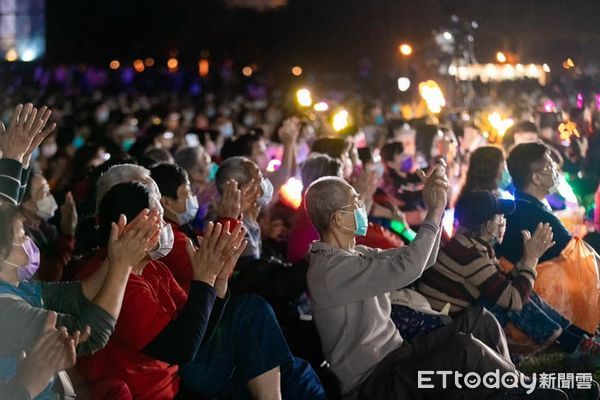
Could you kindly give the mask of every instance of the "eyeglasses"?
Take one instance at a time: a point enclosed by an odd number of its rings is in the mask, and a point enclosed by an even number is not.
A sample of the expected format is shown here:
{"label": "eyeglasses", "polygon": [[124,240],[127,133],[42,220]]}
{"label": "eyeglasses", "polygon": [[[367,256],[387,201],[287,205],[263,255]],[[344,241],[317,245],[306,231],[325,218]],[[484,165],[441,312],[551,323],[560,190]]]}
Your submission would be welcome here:
{"label": "eyeglasses", "polygon": [[356,199],[353,203],[342,207],[340,209],[350,208],[351,207],[360,208],[364,207],[364,203],[359,199]]}

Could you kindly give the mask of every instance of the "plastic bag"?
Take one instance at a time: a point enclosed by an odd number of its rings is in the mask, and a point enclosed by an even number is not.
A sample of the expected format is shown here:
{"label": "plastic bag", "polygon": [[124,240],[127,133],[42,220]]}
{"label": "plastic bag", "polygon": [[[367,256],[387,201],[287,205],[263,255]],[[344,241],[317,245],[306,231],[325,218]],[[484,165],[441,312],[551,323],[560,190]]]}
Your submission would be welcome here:
{"label": "plastic bag", "polygon": [[[587,246],[582,239],[575,237],[566,247],[560,256],[540,264],[537,267],[537,278],[535,283],[534,290],[539,296],[575,325],[591,333],[595,333],[600,323],[600,280],[598,269],[597,254]],[[512,264],[503,258],[501,264],[505,270],[511,270]]]}

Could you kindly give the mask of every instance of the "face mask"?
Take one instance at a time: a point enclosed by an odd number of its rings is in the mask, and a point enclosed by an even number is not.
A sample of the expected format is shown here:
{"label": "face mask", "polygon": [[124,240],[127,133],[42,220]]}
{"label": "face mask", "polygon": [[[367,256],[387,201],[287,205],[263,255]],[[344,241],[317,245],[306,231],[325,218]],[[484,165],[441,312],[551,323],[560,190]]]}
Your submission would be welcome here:
{"label": "face mask", "polygon": [[[547,189],[550,195],[558,192],[560,183],[560,178],[559,173],[555,170],[553,170],[553,171],[550,176],[550,177],[552,181],[550,185]],[[549,175],[546,171],[546,173],[543,172],[540,174],[544,176],[544,180],[547,180]]]}
{"label": "face mask", "polygon": [[128,151],[129,151],[134,144],[135,144],[136,140],[135,138],[127,138],[122,141],[122,149],[127,152]]}
{"label": "face mask", "polygon": [[492,231],[490,233],[493,239],[492,240],[492,246],[502,243],[506,227],[506,223],[505,222],[502,224],[494,223],[494,227]]}
{"label": "face mask", "polygon": [[46,159],[50,159],[51,158],[56,154],[57,150],[57,146],[56,142],[49,142],[51,143],[43,144],[41,147],[41,153]]}
{"label": "face mask", "polygon": [[505,169],[504,169],[502,173],[501,180],[499,184],[500,189],[505,191],[509,189],[512,184],[512,179],[509,172]]}
{"label": "face mask", "polygon": [[214,181],[219,167],[216,163],[212,162],[209,167],[209,173],[208,178],[209,182],[210,182]]}
{"label": "face mask", "polygon": [[400,167],[401,171],[407,173],[412,171],[413,167],[413,158],[411,157],[407,157],[407,158],[403,160]]}
{"label": "face mask", "polygon": [[85,143],[85,139],[81,136],[76,136],[73,141],[72,144],[75,149],[80,149]]}
{"label": "face mask", "polygon": [[174,236],[172,228],[170,224],[166,224],[166,225],[162,227],[160,232],[158,248],[150,252],[149,253],[149,257],[153,260],[157,260],[164,257],[169,254],[172,249],[174,240]]}
{"label": "face mask", "polygon": [[22,247],[27,255],[28,259],[27,263],[23,266],[15,264],[5,260],[2,262],[16,269],[19,281],[30,280],[35,274],[39,268],[40,258],[40,253],[38,248],[33,241],[29,238],[27,238],[26,242],[22,244],[13,244],[13,246],[18,247]]}
{"label": "face mask", "polygon": [[41,199],[36,202],[37,211],[36,215],[45,221],[47,221],[53,217],[55,213],[58,208],[58,206],[55,199],[53,195],[48,195]]}
{"label": "face mask", "polygon": [[198,212],[199,206],[197,198],[194,196],[189,196],[186,200],[186,211],[181,214],[177,214],[177,218],[179,225],[183,225],[193,221],[196,216]]}
{"label": "face mask", "polygon": [[380,126],[384,124],[385,122],[385,120],[383,116],[381,115],[377,115],[374,120],[376,125]]}
{"label": "face mask", "polygon": [[227,124],[220,125],[218,129],[223,137],[228,138],[232,137],[234,133],[234,129],[232,124],[230,123],[225,123]]}
{"label": "face mask", "polygon": [[257,199],[258,204],[261,208],[266,207],[271,202],[274,190],[273,186],[270,180],[264,177],[261,181],[260,185],[262,192],[262,193],[261,197]]}
{"label": "face mask", "polygon": [[[353,211],[355,221],[356,229],[352,229],[345,227],[347,229],[352,231],[357,236],[366,236],[368,228],[368,218],[366,210],[364,206],[357,208]],[[340,210],[347,213],[351,211]]]}
{"label": "face mask", "polygon": [[252,116],[245,116],[243,122],[246,127],[252,127],[255,125],[256,121],[256,119]]}

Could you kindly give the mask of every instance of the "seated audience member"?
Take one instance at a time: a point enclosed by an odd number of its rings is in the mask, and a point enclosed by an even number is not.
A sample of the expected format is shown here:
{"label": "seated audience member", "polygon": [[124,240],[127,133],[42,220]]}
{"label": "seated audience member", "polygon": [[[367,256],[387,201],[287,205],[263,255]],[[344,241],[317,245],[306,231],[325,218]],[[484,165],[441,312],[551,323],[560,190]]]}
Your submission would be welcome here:
{"label": "seated audience member", "polygon": [[503,327],[510,321],[542,348],[555,343],[568,353],[592,356],[597,365],[600,360],[600,345],[586,336],[584,331],[576,327],[533,292],[538,259],[546,250],[554,245],[551,226],[539,223],[533,235],[528,230],[522,233],[524,253],[510,276],[504,274],[494,254],[493,245],[502,242],[506,224],[505,215],[509,215],[516,209],[513,200],[501,200],[491,193],[484,191],[474,191],[466,194],[458,200],[455,212],[459,225],[457,232],[450,242],[441,248],[436,264],[425,272],[418,282],[418,289],[427,298],[434,309],[440,310],[449,302],[451,314],[455,314],[473,305],[482,305],[492,312]]}
{"label": "seated audience member", "polygon": [[[210,225],[198,251],[190,245],[190,257],[194,266],[194,274],[188,295],[181,289],[165,265],[158,261],[171,250],[173,236],[171,226],[163,224],[158,235],[158,245],[143,254],[132,267],[123,296],[123,307],[116,324],[114,336],[103,349],[87,359],[82,359],[79,368],[90,382],[103,379],[125,381],[134,399],[173,399],[179,393],[180,383],[177,364],[191,361],[203,338],[210,319],[215,296],[214,283],[223,270],[234,265],[239,253],[243,236],[240,229],[221,233],[222,225]],[[119,221],[120,215],[130,218],[150,208],[158,220],[162,221],[162,209],[157,193],[138,183],[120,183],[110,188],[101,198],[97,215],[99,224],[98,233],[101,248],[80,273],[82,277],[95,273],[105,259],[110,227]]]}
{"label": "seated audience member", "polygon": [[[319,234],[310,220],[303,202],[301,206],[296,212],[294,223],[290,231],[289,236],[291,240],[288,241],[288,261],[295,262],[302,260],[309,253],[310,245],[313,241],[319,240]],[[333,177],[342,177],[343,169],[343,165],[341,161],[324,154],[312,153],[302,167],[302,180],[304,191],[308,188],[311,183],[322,177],[330,176]],[[358,239],[362,244],[385,249],[402,246],[403,244],[401,240],[391,232],[376,224],[369,223],[368,228],[367,235]]]}
{"label": "seated audience member", "polygon": [[[0,373],[3,380],[10,380],[16,374],[16,361],[23,350],[29,350],[42,331],[50,310],[58,312],[58,325],[77,335],[78,331],[88,338],[79,345],[78,355],[90,354],[104,347],[113,331],[115,322],[120,313],[123,293],[132,266],[142,257],[150,243],[151,237],[157,233],[156,216],[143,213],[124,230],[126,221],[121,219],[118,226],[110,226],[109,255],[107,261],[94,273],[81,282],[47,283],[30,281],[39,266],[40,255],[37,246],[24,232],[22,220],[13,206],[1,205],[0,210],[0,278],[0,323],[3,328],[0,337]],[[35,399],[53,399],[53,379]]]}
{"label": "seated audience member", "polygon": [[46,179],[40,174],[35,174],[31,177],[27,187],[20,210],[24,218],[24,224],[27,235],[32,238],[41,253],[40,268],[36,274],[36,279],[44,281],[61,281],[65,269],[72,257],[75,247],[75,235],[78,221],[78,217],[73,197],[69,192],[65,198],[65,202],[60,211],[60,230],[48,221],[54,217],[58,207],[55,198],[50,192],[50,188]]}
{"label": "seated audience member", "polygon": [[230,191],[240,190],[241,204],[239,211],[229,207],[217,207],[218,218],[226,218],[236,221],[241,214],[243,224],[247,232],[247,238],[248,244],[240,260],[241,265],[260,258],[261,250],[261,235],[258,217],[261,209],[269,205],[273,196],[274,188],[269,179],[264,177],[258,165],[246,157],[231,157],[222,162],[217,172],[215,181],[219,194],[223,197]]}
{"label": "seated audience member", "polygon": [[[323,396],[320,383],[314,372],[305,361],[292,357],[271,308],[265,301],[256,296],[242,296],[228,302],[228,278],[232,271],[218,275],[213,285],[216,296],[212,309],[209,326],[210,332],[219,331],[218,335],[208,335],[198,350],[185,356],[181,352],[179,364],[191,363],[180,366],[183,383],[181,397],[189,390],[208,396],[227,395],[235,398],[247,396],[249,390],[253,397],[277,392],[270,379],[281,371],[281,392],[292,399],[313,398],[317,399]],[[187,230],[192,237],[188,238],[181,225],[188,217],[183,216],[183,204],[192,202],[186,172],[176,166],[163,164],[154,168],[152,172],[166,192],[160,201],[165,205],[165,218],[174,232],[172,244],[163,254],[159,261],[154,261],[176,273],[182,284],[190,288],[194,286],[194,261],[185,249],[186,241],[193,240],[198,244],[196,235]],[[153,188],[153,193],[161,193],[146,169],[132,165],[113,166],[100,180],[101,193],[113,184],[128,179],[134,182],[142,182],[146,187]],[[162,333],[155,339],[162,342],[169,338]],[[172,288],[172,297],[177,298],[177,290]],[[174,358],[166,358],[167,362],[176,363]],[[243,234],[244,227],[240,223],[238,229]],[[250,336],[243,334],[250,331],[257,333]],[[237,189],[238,214],[240,197]],[[154,368],[165,364],[157,361]],[[243,251],[243,246],[239,246],[238,253]],[[135,389],[131,388],[135,398]],[[189,270],[192,275],[188,278]]]}
{"label": "seated audience member", "polygon": [[256,164],[268,177],[276,189],[284,184],[291,175],[294,165],[297,141],[300,130],[300,120],[296,117],[292,117],[285,120],[277,132],[279,140],[283,145],[283,150],[281,164],[277,171],[270,173],[267,172],[267,167],[270,161],[267,154],[267,140],[260,134],[252,132],[229,139],[224,145],[221,151],[221,158],[224,160],[235,157],[246,157]]}
{"label": "seated audience member", "polygon": [[[281,371],[281,392],[286,399],[323,398],[323,393],[319,381],[311,367],[303,360],[292,357],[272,309],[261,297],[249,295],[240,296],[228,302],[228,285],[229,275],[223,273],[215,282],[216,297],[212,312],[213,316],[222,315],[222,320],[217,321],[219,334],[203,343],[192,362],[182,367],[183,383],[192,390],[205,395],[228,395],[238,398],[249,390],[255,396],[262,374],[276,369]],[[177,166],[162,164],[152,169],[151,173],[161,192],[166,221],[172,226],[174,234],[173,248],[161,261],[171,270],[176,280],[187,292],[193,282],[193,262],[186,249],[189,240],[197,243],[197,237],[190,228],[185,226],[189,220],[195,207],[187,174]],[[239,213],[241,198],[237,185],[228,185],[222,201]],[[256,332],[256,335],[244,335],[248,331]]]}
{"label": "seated audience member", "polygon": [[402,211],[413,211],[423,207],[422,196],[423,184],[416,174],[413,162],[413,157],[405,153],[403,144],[400,142],[391,142],[385,144],[382,148],[380,153],[385,169],[382,187],[388,194],[399,201],[399,206]]}
{"label": "seated audience member", "polygon": [[208,214],[210,205],[218,196],[218,192],[214,180],[218,167],[216,163],[212,162],[209,154],[200,146],[194,147],[186,147],[178,150],[175,156],[176,163],[187,172],[190,181],[192,192],[198,200],[199,210],[192,224],[197,229],[201,229]]}
{"label": "seated audience member", "polygon": [[475,191],[487,191],[498,194],[500,190],[507,191],[513,183],[507,168],[503,150],[500,148],[492,146],[485,146],[478,148],[471,153],[466,177],[466,181],[458,198],[462,197],[464,194]]}
{"label": "seated audience member", "polygon": [[[314,315],[326,358],[339,381],[344,398],[379,399],[400,399],[423,398],[427,389],[417,389],[417,372],[421,370],[449,370],[462,372],[516,372],[515,366],[511,363],[504,334],[494,317],[482,307],[473,308],[444,327],[405,343],[390,317],[391,305],[388,293],[410,284],[420,277],[424,270],[435,263],[440,239],[440,224],[447,200],[448,182],[443,166],[436,166],[429,177],[422,175],[425,182],[424,199],[428,209],[428,214],[416,237],[409,246],[400,249],[380,250],[355,245],[355,237],[366,234],[366,213],[355,190],[340,178],[329,177],[320,179],[311,184],[305,195],[305,203],[309,217],[320,233],[321,241],[312,245],[307,280],[313,303]],[[441,381],[432,376],[436,388],[429,392],[432,398],[450,398],[459,393],[470,394],[472,398],[486,398],[494,394],[495,390],[481,387],[469,390],[456,387],[441,389]],[[543,398],[564,398],[550,396],[555,392],[544,391]],[[542,398],[532,394],[530,398]]]}
{"label": "seated audience member", "polygon": [[551,153],[548,147],[541,143],[526,143],[518,145],[510,152],[507,162],[509,171],[515,187],[515,198],[516,208],[515,212],[507,216],[506,234],[502,243],[497,246],[497,253],[499,257],[504,257],[514,264],[518,262],[523,256],[523,248],[522,231],[534,232],[539,223],[548,223],[553,230],[555,245],[547,250],[540,258],[540,263],[559,256],[573,237],[561,222],[553,213],[545,201],[546,196],[556,191],[559,183],[559,172],[558,167],[551,157]]}

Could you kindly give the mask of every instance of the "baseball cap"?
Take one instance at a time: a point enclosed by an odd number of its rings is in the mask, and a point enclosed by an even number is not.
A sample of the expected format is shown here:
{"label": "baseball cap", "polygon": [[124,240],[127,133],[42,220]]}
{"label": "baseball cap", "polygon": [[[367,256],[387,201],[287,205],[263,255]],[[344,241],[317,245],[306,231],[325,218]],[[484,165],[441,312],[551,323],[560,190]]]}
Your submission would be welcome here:
{"label": "baseball cap", "polygon": [[492,193],[487,191],[473,191],[465,194],[458,199],[455,209],[455,217],[463,227],[476,227],[491,219],[497,214],[509,215],[513,213],[516,207],[514,201],[510,200],[500,199]]}

